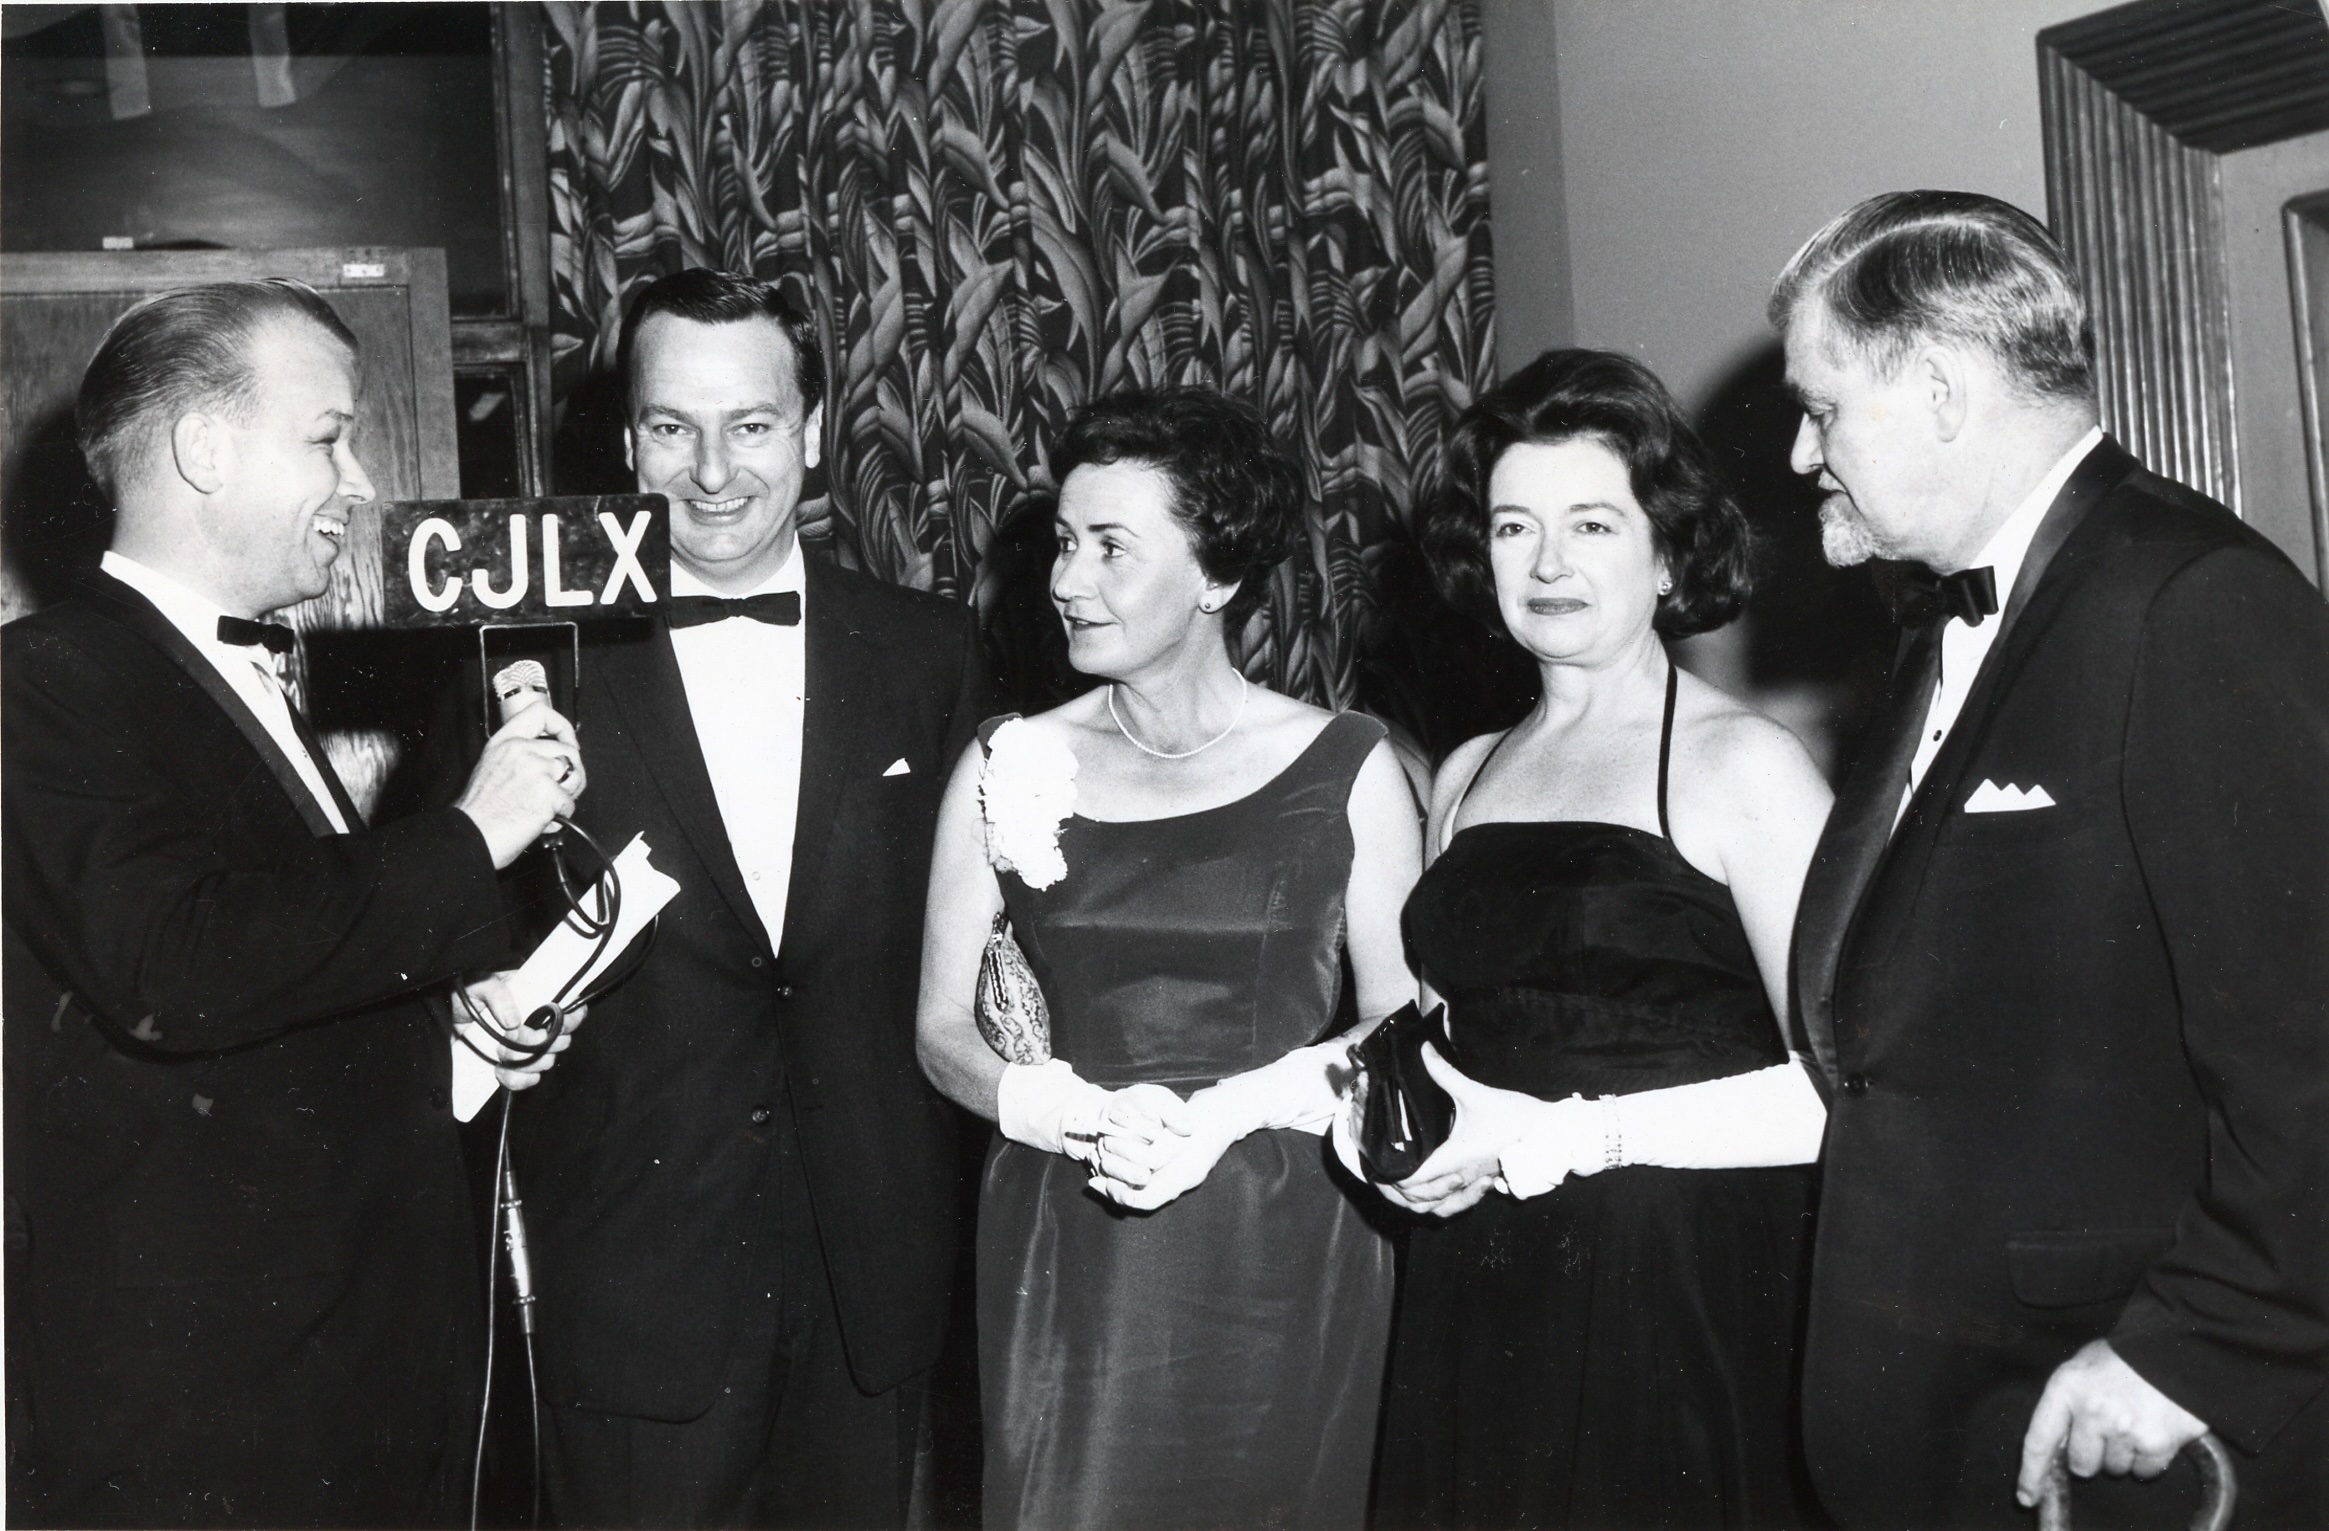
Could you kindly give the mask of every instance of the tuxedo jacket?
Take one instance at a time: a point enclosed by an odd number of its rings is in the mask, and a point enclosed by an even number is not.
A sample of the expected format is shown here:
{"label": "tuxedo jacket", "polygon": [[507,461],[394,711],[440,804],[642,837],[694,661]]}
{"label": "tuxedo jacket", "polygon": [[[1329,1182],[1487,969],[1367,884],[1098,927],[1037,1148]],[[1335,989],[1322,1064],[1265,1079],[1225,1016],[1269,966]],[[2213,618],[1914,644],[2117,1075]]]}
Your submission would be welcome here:
{"label": "tuxedo jacket", "polygon": [[[922,1076],[913,1044],[923,912],[936,813],[948,774],[991,700],[987,667],[963,607],[815,560],[806,568],[803,761],[784,930],[763,930],[728,843],[667,628],[585,643],[575,708],[589,779],[577,819],[611,854],[642,833],[658,866],[681,884],[637,972],[593,1006],[559,1068],[515,1105],[512,1148],[532,1233],[543,1395],[553,1402],[648,1419],[693,1420],[715,1400],[744,1303],[764,1299],[780,1236],[820,1241],[853,1377],[865,1391],[882,1391],[932,1364],[942,1341],[958,1236],[958,1119]],[[811,1197],[814,1228],[778,1228],[774,1145],[778,1133],[793,1134]]]}
{"label": "tuxedo jacket", "polygon": [[[1848,779],[1808,879],[1794,944],[1795,1003],[1833,1085],[1804,1377],[1807,1449],[1822,1496],[1842,1524],[2022,1524],[2010,1498],[2023,1428],[2051,1370],[2097,1336],[2240,1451],[2255,1525],[2273,1524],[2271,1505],[2318,1500],[2329,1275],[2324,1268],[2323,1099],[2329,1088],[2329,610],[2289,561],[2219,505],[2149,472],[2107,439],[2078,466],[2047,515],[1966,705],[1862,887],[1851,871],[1869,860],[1839,834],[1858,799],[1902,786]],[[2051,807],[1969,813],[1984,786],[2042,789]]]}
{"label": "tuxedo jacket", "polygon": [[84,594],[9,625],[0,637],[0,802],[4,802],[6,1168],[9,1226],[10,1517],[20,1523],[410,1524],[445,1516],[440,1491],[481,1379],[464,1364],[480,1310],[479,1255],[447,1099],[449,1043],[420,993],[457,973],[499,965],[507,954],[495,868],[476,828],[450,808],[375,831],[338,835],[263,727],[184,637],[127,585],[96,575]]}

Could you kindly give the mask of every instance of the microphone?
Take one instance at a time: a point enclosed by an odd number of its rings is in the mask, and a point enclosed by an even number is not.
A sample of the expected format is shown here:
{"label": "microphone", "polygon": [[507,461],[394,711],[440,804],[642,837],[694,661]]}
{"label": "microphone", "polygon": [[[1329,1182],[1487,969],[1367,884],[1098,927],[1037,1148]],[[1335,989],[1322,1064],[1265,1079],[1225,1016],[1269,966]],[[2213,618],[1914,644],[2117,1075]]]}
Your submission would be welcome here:
{"label": "microphone", "polygon": [[521,659],[506,666],[492,676],[490,686],[499,706],[500,721],[505,725],[526,708],[538,702],[550,702],[552,697],[548,675],[544,666],[537,660]]}
{"label": "microphone", "polygon": [[[489,690],[496,700],[500,723],[505,726],[527,708],[538,702],[551,702],[552,694],[548,673],[541,661],[521,658],[494,672],[489,681]],[[567,822],[561,819],[552,821],[539,838],[541,844],[556,847]]]}
{"label": "microphone", "polygon": [[[379,504],[379,607],[361,614],[384,630],[460,629],[474,632],[480,679],[489,698],[471,716],[501,728],[536,701],[546,701],[571,718],[581,665],[580,624],[649,618],[663,611],[669,583],[668,503],[663,497],[631,495],[455,501],[421,500]],[[554,821],[540,838],[569,905],[551,937],[580,947],[589,961],[526,1019],[556,1038],[565,1006],[586,1003],[585,972],[603,981],[621,906],[621,878],[582,825]],[[506,1099],[501,1156],[493,1190],[531,1372],[535,1298],[522,1204],[508,1158]],[[481,1405],[472,1481],[472,1521],[475,1526],[490,1409]],[[599,863],[582,889],[566,864],[574,844],[586,848]],[[489,1325],[485,1404],[491,1403],[492,1331]],[[521,645],[551,661],[510,654]],[[584,902],[590,890],[597,890],[597,915]]]}

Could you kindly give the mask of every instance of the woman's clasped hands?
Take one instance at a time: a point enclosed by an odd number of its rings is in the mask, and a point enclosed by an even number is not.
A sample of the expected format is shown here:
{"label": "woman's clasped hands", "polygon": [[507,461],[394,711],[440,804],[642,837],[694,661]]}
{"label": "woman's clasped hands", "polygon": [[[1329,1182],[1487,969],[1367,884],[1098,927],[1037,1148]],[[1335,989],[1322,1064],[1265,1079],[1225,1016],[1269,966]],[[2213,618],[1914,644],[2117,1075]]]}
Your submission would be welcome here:
{"label": "woman's clasped hands", "polygon": [[1206,1090],[1186,1100],[1161,1084],[1138,1084],[1110,1091],[1090,1137],[1070,1145],[1069,1153],[1093,1168],[1089,1188],[1128,1210],[1151,1212],[1200,1185],[1232,1143],[1243,1135]]}
{"label": "woman's clasped hands", "polygon": [[1153,1211],[1200,1185],[1231,1145],[1256,1132],[1275,1129],[1323,1132],[1335,1115],[1350,1078],[1349,1042],[1338,1039],[1295,1049],[1268,1064],[1226,1078],[1183,1099],[1162,1085],[1143,1084],[1106,1092],[1089,1158],[1078,1147],[1069,1150],[1094,1168],[1091,1189],[1130,1210]]}
{"label": "woman's clasped hands", "polygon": [[[1422,1048],[1426,1068],[1456,1103],[1450,1137],[1405,1181],[1377,1186],[1386,1199],[1409,1210],[1445,1218],[1470,1209],[1492,1190],[1524,1198],[1547,1192],[1571,1174],[1592,1174],[1607,1164],[1606,1136],[1601,1103],[1573,1096],[1557,1102],[1480,1083],[1463,1074],[1430,1043]],[[1336,1133],[1345,1163],[1355,1168],[1355,1149],[1346,1126]]]}

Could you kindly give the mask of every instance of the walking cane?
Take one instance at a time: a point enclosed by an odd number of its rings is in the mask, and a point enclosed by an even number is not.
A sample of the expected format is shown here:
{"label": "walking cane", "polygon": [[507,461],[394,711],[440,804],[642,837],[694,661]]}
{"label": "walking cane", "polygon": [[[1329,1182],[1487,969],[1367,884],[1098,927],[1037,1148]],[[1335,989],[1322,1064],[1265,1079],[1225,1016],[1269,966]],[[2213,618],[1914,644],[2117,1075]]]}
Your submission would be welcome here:
{"label": "walking cane", "polygon": [[[2189,1522],[2189,1531],[2225,1531],[2232,1519],[2237,1497],[2237,1478],[2232,1461],[2225,1446],[2210,1431],[2187,1444],[2183,1453],[2193,1458],[2202,1483],[2202,1503]],[[2070,1479],[2064,1458],[2057,1454],[2041,1486],[2037,1509],[2039,1531],[2071,1531]]]}

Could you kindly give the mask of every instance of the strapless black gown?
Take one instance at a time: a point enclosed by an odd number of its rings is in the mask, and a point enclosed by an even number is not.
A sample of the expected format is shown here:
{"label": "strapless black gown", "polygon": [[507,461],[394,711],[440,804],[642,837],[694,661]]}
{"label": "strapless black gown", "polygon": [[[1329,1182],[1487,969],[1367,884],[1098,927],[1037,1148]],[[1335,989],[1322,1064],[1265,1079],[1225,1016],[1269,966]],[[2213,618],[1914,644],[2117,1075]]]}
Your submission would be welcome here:
{"label": "strapless black gown", "polygon": [[[1381,1527],[1580,1528],[1789,1526],[1816,1521],[1798,1462],[1794,1384],[1812,1189],[1809,1167],[1714,1171],[1629,1167],[1578,1178],[1527,1202],[1496,1194],[1450,1221],[1420,1220],[1411,1233],[1395,1329],[1376,1518]],[[1452,1061],[1474,1080],[1551,1099],[1626,1093],[1735,1075],[1784,1061],[1786,1053],[1728,890],[1695,870],[1658,834],[1586,821],[1479,823],[1458,833],[1416,888],[1402,916],[1410,962],[1448,1003]]]}
{"label": "strapless black gown", "polygon": [[[1393,1294],[1393,1252],[1354,1198],[1374,1196],[1335,1177],[1321,1136],[1276,1129],[1233,1144],[1202,1185],[1151,1214],[1127,1213],[1085,1188],[1089,1172],[1071,1159],[999,1139],[987,1165],[977,1231],[979,1344],[987,1445],[984,1502],[985,1531],[1176,1531],[1180,1528],[1359,1528],[1365,1516]],[[1048,1000],[1054,1052],[1100,1085],[1155,1082],[1184,1093],[1269,1062],[1333,1029],[1341,985],[1344,895],[1354,854],[1347,814],[1353,780],[1384,731],[1371,718],[1338,715],[1296,762],[1253,795],[1212,810],[1134,823],[1070,818],[1060,840],[1068,874],[1040,891],[1007,872],[1000,879],[1016,932]]]}

